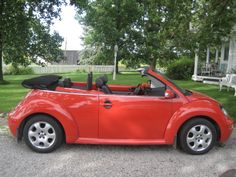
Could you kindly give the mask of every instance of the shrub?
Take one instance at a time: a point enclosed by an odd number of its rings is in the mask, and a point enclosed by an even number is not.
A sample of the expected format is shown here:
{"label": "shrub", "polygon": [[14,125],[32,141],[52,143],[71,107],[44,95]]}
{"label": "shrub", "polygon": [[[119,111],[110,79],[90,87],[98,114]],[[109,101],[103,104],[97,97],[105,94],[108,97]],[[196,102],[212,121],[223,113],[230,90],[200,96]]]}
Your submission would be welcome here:
{"label": "shrub", "polygon": [[171,79],[182,80],[186,80],[190,79],[193,73],[194,67],[194,61],[186,57],[179,58],[181,59],[176,60],[170,64],[167,68],[167,74]]}
{"label": "shrub", "polygon": [[15,67],[11,65],[9,66],[8,66],[4,74],[7,75],[27,75],[34,74],[34,72],[32,68],[28,67],[18,66],[20,67]]}

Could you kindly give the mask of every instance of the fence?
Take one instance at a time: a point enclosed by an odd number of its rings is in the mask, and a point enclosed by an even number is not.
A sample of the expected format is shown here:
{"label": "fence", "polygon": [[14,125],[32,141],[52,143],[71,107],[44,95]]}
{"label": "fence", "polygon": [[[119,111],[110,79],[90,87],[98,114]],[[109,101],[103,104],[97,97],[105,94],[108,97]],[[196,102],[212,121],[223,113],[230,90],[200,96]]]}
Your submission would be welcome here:
{"label": "fence", "polygon": [[[44,67],[35,65],[28,66],[33,69],[34,73],[38,74],[51,73],[59,73],[74,72],[78,70],[84,72],[91,72],[89,71],[95,72],[108,73],[113,71],[113,65],[49,65]],[[119,67],[119,70],[122,71],[129,71],[131,70],[124,67]],[[6,71],[7,66],[3,66],[3,71]]]}
{"label": "fence", "polygon": [[31,67],[36,74],[49,73],[60,73],[73,72],[79,70],[79,71],[90,72],[88,71],[97,72],[112,72],[113,70],[113,66],[107,66],[91,65],[92,66],[86,65],[50,65],[48,66],[43,67],[39,66],[31,66]]}

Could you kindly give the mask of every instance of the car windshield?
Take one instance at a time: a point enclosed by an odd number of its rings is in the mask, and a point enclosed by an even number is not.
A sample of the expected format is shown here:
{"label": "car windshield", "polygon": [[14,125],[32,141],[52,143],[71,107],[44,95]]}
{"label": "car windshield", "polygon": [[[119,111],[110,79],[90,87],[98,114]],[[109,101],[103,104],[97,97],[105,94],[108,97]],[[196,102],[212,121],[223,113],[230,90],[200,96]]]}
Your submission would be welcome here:
{"label": "car windshield", "polygon": [[179,86],[169,78],[160,72],[156,70],[155,71],[155,72],[163,77],[176,87],[182,94],[187,95],[191,95],[192,93],[192,92],[183,88]]}

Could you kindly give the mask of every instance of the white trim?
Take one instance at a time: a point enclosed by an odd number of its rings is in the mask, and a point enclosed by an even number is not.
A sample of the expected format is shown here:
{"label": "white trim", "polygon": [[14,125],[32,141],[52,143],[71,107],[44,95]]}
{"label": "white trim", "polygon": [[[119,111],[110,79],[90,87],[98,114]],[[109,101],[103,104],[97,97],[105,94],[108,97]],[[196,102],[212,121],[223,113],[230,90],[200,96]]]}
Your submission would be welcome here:
{"label": "white trim", "polygon": [[192,75],[192,80],[195,81],[202,81],[202,79],[198,76]]}
{"label": "white trim", "polygon": [[219,82],[209,81],[203,80],[204,85],[205,84],[218,85],[219,85]]}
{"label": "white trim", "polygon": [[224,63],[225,49],[225,45],[226,44],[222,43],[221,51],[220,64],[220,65]]}
{"label": "white trim", "polygon": [[197,51],[195,51],[195,55],[194,64],[194,72],[193,76],[196,77],[197,76],[198,66],[198,55]]}
{"label": "white trim", "polygon": [[227,73],[230,73],[232,69],[234,69],[236,66],[236,35],[234,34],[232,34],[230,38],[229,49],[228,63],[227,66]]}
{"label": "white trim", "polygon": [[196,76],[196,78],[193,74],[192,79],[192,80],[196,81],[200,81],[203,82],[205,80],[209,79],[218,80],[218,82],[221,78],[222,80],[222,77],[218,77],[206,76]]}
{"label": "white trim", "polygon": [[207,64],[211,63],[210,62],[210,49],[208,45],[207,50],[206,63]]}
{"label": "white trim", "polygon": [[219,53],[218,47],[217,49],[216,47],[215,56],[215,63],[218,63]]}

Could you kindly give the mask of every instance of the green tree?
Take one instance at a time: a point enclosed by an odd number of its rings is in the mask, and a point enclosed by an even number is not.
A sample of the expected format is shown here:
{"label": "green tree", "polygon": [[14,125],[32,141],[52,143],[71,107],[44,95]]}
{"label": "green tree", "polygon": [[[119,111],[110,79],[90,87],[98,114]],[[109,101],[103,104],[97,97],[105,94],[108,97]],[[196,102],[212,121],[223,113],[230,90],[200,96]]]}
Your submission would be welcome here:
{"label": "green tree", "polygon": [[27,65],[31,62],[35,62],[38,57],[40,57],[48,61],[59,60],[58,56],[62,56],[62,52],[59,48],[63,39],[56,33],[50,33],[50,25],[52,24],[52,20],[59,17],[60,7],[64,1],[62,0],[1,0],[0,3],[0,82],[3,81],[2,60],[7,64],[12,63],[16,68],[18,64],[23,65]]}
{"label": "green tree", "polygon": [[157,61],[161,65],[162,65],[177,57],[181,47],[177,41],[180,41],[183,35],[187,33],[190,19],[191,19],[191,1],[177,0],[173,1],[167,0],[161,0],[157,1],[153,0],[144,0],[139,2],[139,8],[142,13],[138,18],[136,23],[132,25],[131,32],[131,37],[134,33],[135,35],[132,40],[135,41],[136,46],[131,51],[137,51],[133,53],[134,57],[126,64],[132,65],[132,63],[139,63],[137,60],[141,61],[148,64],[155,69]]}
{"label": "green tree", "polygon": [[[99,48],[100,55],[95,54],[102,63],[112,63],[114,45],[118,44],[119,48],[118,59],[123,61],[126,65],[131,66],[139,65],[141,63],[150,65],[154,68],[157,62],[161,65],[166,65],[171,61],[183,55],[193,56],[194,50],[200,47],[200,51],[204,51],[207,45],[211,45],[216,46],[220,44],[222,39],[230,34],[232,27],[236,22],[235,19],[236,13],[235,7],[236,1],[228,0],[217,1],[215,0],[194,0],[190,1],[182,0],[132,0],[128,1],[122,0],[93,0],[77,0],[76,4],[79,9],[79,19],[81,23],[85,25],[86,29],[85,44],[91,47]],[[190,21],[195,30],[194,34],[189,28]]]}
{"label": "green tree", "polygon": [[212,0],[197,0],[199,1],[194,0],[193,2],[192,9],[192,16],[191,20],[193,28],[194,30],[195,28],[195,33],[193,33],[191,42],[193,41],[197,42],[200,48],[205,48],[208,46],[206,45],[216,46],[221,45],[222,41],[223,38],[231,36],[230,35],[233,27],[236,23],[236,1],[230,0],[224,0],[220,1]]}
{"label": "green tree", "polygon": [[160,63],[167,59],[165,58],[171,59],[177,56],[176,48],[173,41],[177,39],[181,34],[188,30],[188,24],[190,20],[191,2],[186,2],[182,0],[172,1],[162,0],[158,1],[150,0],[141,1],[133,0],[129,1],[123,0],[103,0],[99,1],[77,1],[77,5],[80,13],[79,19],[87,28],[87,32],[85,38],[85,45],[100,46],[101,57],[96,57],[104,63],[112,63],[113,51],[114,44],[117,44],[119,48],[118,57],[118,61],[123,59],[123,62],[129,66],[139,65],[141,63],[147,63],[154,67],[158,58]]}
{"label": "green tree", "polygon": [[[118,52],[117,63],[123,58],[125,58],[130,52],[126,46],[127,46],[126,36],[129,32],[130,28],[130,24],[134,23],[136,19],[138,13],[138,5],[135,0],[111,0],[89,1],[83,1],[77,0],[75,4],[76,4],[79,9],[78,19],[86,28],[85,44],[91,47],[100,48],[99,53],[100,54],[96,53],[98,61],[102,62],[104,64],[113,64],[113,60],[114,46],[118,45],[119,50]],[[116,70],[118,73],[118,66]]]}

